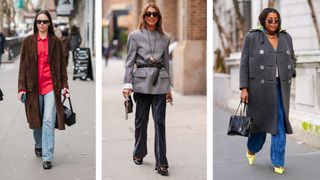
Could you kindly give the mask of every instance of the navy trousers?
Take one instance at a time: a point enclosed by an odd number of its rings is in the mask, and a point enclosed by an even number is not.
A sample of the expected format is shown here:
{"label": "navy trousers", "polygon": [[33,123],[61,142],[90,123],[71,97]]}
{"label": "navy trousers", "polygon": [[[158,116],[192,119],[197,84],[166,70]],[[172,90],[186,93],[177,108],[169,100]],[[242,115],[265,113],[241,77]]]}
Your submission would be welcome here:
{"label": "navy trousers", "polygon": [[134,99],[136,104],[135,125],[135,144],[133,154],[135,157],[142,158],[147,155],[147,128],[150,108],[151,106],[154,123],[155,133],[155,140],[154,147],[156,162],[156,168],[163,166],[168,167],[168,163],[166,155],[166,143],[165,126],[166,104],[166,94],[158,94],[156,95],[150,94],[134,93]]}
{"label": "navy trousers", "polygon": [[[279,166],[283,167],[285,164],[285,152],[286,138],[286,134],[284,122],[284,112],[282,100],[281,95],[281,89],[279,80],[277,80],[276,90],[277,92],[277,113],[278,117],[277,122],[277,133],[276,135],[272,135],[271,140],[270,156],[273,166]],[[247,143],[247,147],[249,151],[255,153],[259,152],[262,148],[266,138],[266,133],[264,132],[260,132],[258,133],[254,133],[249,136]]]}

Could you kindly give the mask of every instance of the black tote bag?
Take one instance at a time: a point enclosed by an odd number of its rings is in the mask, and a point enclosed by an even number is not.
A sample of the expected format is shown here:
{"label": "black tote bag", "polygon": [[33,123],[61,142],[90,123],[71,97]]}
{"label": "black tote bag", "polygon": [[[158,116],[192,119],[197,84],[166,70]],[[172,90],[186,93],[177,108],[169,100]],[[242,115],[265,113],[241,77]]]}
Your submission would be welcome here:
{"label": "black tote bag", "polygon": [[[73,111],[72,105],[70,97],[68,98],[69,102],[69,105],[70,109],[64,105],[63,104],[64,115],[65,123],[66,125],[71,126],[76,123],[76,115]],[[65,96],[62,103],[64,104],[66,98]]]}
{"label": "black tote bag", "polygon": [[[230,118],[228,130],[227,135],[237,135],[241,136],[248,137],[250,133],[250,129],[252,121],[252,119],[246,115],[247,109],[247,104],[240,101],[240,103],[236,111],[235,115],[232,115]],[[237,115],[237,113],[239,109],[240,106],[240,115]],[[241,105],[244,104],[244,107]]]}

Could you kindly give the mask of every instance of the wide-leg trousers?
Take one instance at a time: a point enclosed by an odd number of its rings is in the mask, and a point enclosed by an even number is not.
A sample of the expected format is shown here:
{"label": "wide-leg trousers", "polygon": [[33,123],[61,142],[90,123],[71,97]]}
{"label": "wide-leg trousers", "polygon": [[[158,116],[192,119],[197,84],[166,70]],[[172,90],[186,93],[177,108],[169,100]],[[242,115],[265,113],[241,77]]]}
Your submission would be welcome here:
{"label": "wide-leg trousers", "polygon": [[[284,122],[284,112],[282,100],[281,95],[281,89],[279,80],[277,79],[276,89],[277,93],[277,113],[278,117],[277,122],[277,134],[273,135],[272,134],[271,141],[270,156],[273,166],[279,166],[283,167],[285,164],[285,154],[286,138],[286,134]],[[249,151],[255,153],[259,152],[262,148],[265,142],[266,137],[266,133],[264,132],[260,132],[258,133],[254,133],[249,136],[247,143],[247,147]]]}
{"label": "wide-leg trousers", "polygon": [[136,104],[135,125],[135,142],[133,154],[136,157],[140,158],[144,158],[147,154],[147,128],[150,108],[151,106],[154,123],[155,133],[155,140],[154,147],[156,162],[156,168],[163,166],[168,167],[168,163],[166,155],[166,139],[165,126],[166,104],[166,94],[150,94],[134,93],[134,99]]}

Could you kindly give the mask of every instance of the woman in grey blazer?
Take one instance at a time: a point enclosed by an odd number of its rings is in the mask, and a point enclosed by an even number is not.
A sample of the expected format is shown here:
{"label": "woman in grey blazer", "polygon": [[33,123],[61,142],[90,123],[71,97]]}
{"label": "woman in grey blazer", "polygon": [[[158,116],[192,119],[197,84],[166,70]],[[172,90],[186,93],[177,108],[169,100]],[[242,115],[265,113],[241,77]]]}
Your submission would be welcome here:
{"label": "woman in grey blazer", "polygon": [[134,99],[136,103],[135,126],[135,144],[133,154],[133,160],[135,164],[140,165],[143,163],[143,159],[147,154],[147,127],[150,107],[151,105],[155,129],[155,156],[156,160],[155,169],[162,175],[168,175],[168,163],[166,155],[165,117],[166,113],[166,102],[172,102],[172,96],[170,88],[169,65],[168,47],[171,39],[166,35],[164,33],[162,29],[162,17],[159,8],[153,3],[149,3],[144,8],[140,16],[139,29],[129,34],[127,46],[128,53],[125,66],[125,71],[123,93],[126,98],[134,91]]}
{"label": "woman in grey blazer", "polygon": [[271,141],[270,155],[272,164],[273,164],[275,173],[282,174],[285,170],[284,168],[285,154],[286,134],[292,134],[292,129],[289,120],[289,111],[290,91],[292,79],[296,76],[295,68],[296,64],[296,59],[294,53],[291,36],[285,30],[281,29],[281,20],[280,15],[276,9],[270,8],[265,8],[259,16],[260,25],[258,28],[250,30],[246,35],[241,55],[240,70],[240,85],[241,93],[240,97],[242,101],[248,103],[248,115],[253,119],[253,123],[247,145],[248,150],[246,156],[250,165],[252,165],[255,157],[255,153],[259,152],[262,148],[266,138],[266,133],[272,134]]}

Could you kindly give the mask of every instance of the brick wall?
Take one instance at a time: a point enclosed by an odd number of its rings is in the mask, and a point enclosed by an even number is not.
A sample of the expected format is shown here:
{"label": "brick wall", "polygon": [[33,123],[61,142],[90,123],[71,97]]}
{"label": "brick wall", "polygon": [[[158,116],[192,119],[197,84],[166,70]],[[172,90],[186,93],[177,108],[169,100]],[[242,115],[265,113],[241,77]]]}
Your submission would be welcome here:
{"label": "brick wall", "polygon": [[187,39],[190,40],[206,40],[206,0],[189,0],[187,6],[187,11],[188,17],[187,22],[188,20],[187,35]]}

